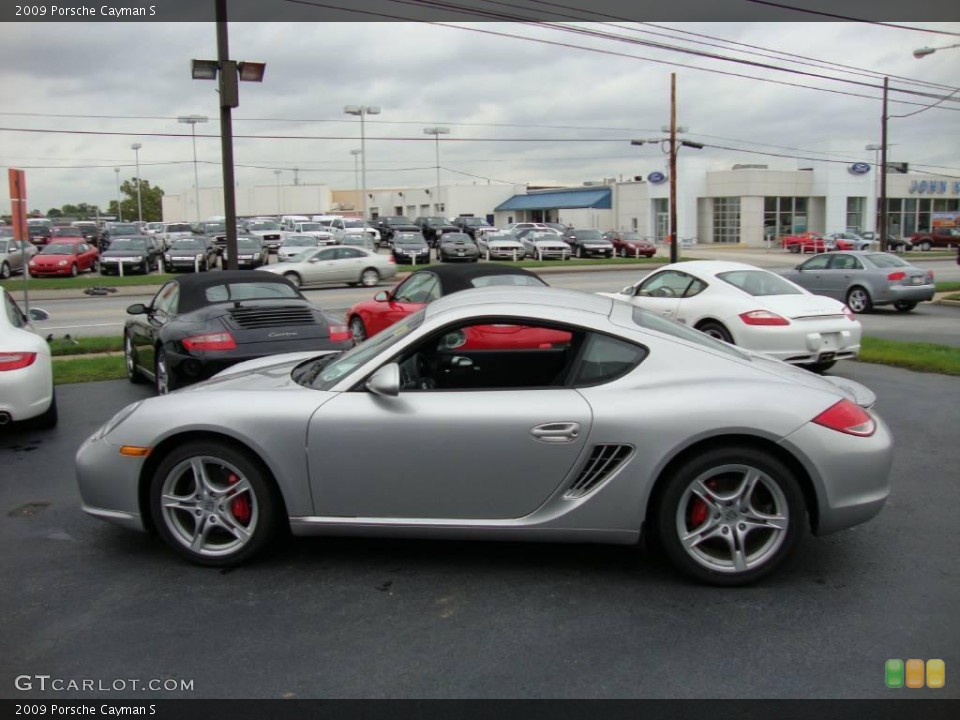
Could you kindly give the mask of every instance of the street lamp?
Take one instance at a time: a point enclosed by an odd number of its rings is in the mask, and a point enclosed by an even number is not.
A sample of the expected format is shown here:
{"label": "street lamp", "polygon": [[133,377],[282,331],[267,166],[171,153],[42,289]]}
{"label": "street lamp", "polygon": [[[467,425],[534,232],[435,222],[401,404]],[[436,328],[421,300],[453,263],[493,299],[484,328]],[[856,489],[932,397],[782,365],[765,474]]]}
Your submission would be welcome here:
{"label": "street lamp", "polygon": [[361,159],[363,218],[365,221],[368,215],[367,198],[366,163],[365,140],[365,116],[380,114],[381,110],[379,106],[348,105],[343,108],[346,114],[360,116],[361,136]]}
{"label": "street lamp", "polygon": [[441,206],[440,159],[439,135],[450,134],[450,128],[438,126],[425,128],[423,129],[424,134],[435,136],[436,150],[436,177],[437,193],[435,205],[436,211],[439,215]]}
{"label": "street lamp", "polygon": [[117,193],[118,217],[118,221],[122,223],[121,195],[120,190],[120,180],[119,176],[120,172],[120,167],[115,167],[114,171],[116,175]]}
{"label": "street lamp", "polygon": [[232,125],[231,109],[239,106],[239,81],[262,82],[265,71],[265,63],[229,60],[227,16],[227,0],[215,0],[215,14],[217,38],[217,60],[204,60],[192,59],[191,64],[191,75],[193,79],[208,80],[219,80],[220,124],[226,241],[227,268],[233,270],[238,269],[238,255]]}
{"label": "street lamp", "polygon": [[142,222],[142,211],[141,188],[141,184],[139,170],[139,150],[143,145],[139,143],[135,143],[131,145],[131,149],[135,151],[136,163],[136,185],[138,209],[138,222]]}
{"label": "street lamp", "polygon": [[363,152],[359,149],[350,149],[350,154],[354,156],[355,176],[355,196],[359,195],[360,191],[359,170],[359,166],[360,156]]}
{"label": "street lamp", "polygon": [[960,43],[957,43],[938,47],[931,47],[927,46],[913,50],[913,56],[918,59],[934,53],[940,50],[960,47]]}
{"label": "street lamp", "polygon": [[277,211],[278,215],[282,214],[281,191],[281,186],[280,182],[282,170],[278,169],[273,171],[276,177],[277,187]]}
{"label": "street lamp", "polygon": [[182,124],[190,124],[191,128],[193,148],[193,159],[195,175],[195,185],[196,217],[198,226],[201,220],[200,209],[200,199],[196,145],[196,137],[195,132],[196,124],[208,122],[208,117],[197,115],[190,115],[188,116],[182,116],[178,117],[178,122]]}

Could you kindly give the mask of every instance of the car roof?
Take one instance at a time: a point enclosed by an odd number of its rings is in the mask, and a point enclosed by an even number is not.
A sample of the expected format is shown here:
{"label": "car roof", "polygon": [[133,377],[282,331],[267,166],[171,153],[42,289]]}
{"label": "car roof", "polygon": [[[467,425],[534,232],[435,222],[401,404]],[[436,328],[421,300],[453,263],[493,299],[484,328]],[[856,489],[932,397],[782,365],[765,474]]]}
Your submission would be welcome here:
{"label": "car roof", "polygon": [[710,276],[714,276],[722,272],[739,271],[745,270],[769,272],[771,271],[750,264],[728,261],[686,261],[688,262],[676,263],[664,266],[657,272],[661,272],[668,269]]}
{"label": "car roof", "polygon": [[518,305],[532,306],[529,311],[535,313],[539,310],[554,310],[559,307],[576,312],[586,312],[606,317],[610,315],[615,301],[610,298],[579,291],[548,287],[510,286],[491,286],[480,288],[473,288],[449,295],[445,295],[427,305],[427,317],[469,306],[490,305],[490,314],[498,314],[497,306],[503,306],[498,312],[515,311]]}
{"label": "car roof", "polygon": [[181,312],[188,312],[212,304],[206,298],[205,292],[208,288],[226,284],[250,282],[283,284],[296,289],[291,282],[282,276],[256,270],[225,270],[212,273],[191,273],[171,281],[178,283],[180,288],[180,306]]}

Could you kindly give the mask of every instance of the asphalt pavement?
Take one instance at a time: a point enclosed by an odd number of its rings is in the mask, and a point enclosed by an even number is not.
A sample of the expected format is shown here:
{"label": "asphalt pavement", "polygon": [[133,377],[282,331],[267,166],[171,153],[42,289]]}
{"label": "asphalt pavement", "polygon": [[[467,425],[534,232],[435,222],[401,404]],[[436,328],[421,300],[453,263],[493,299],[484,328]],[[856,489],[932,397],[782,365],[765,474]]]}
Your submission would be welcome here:
{"label": "asphalt pavement", "polygon": [[[148,396],[149,390],[121,381],[60,386],[61,424],[51,432],[17,431],[0,434],[0,567],[4,580],[0,603],[0,697],[16,698],[15,676],[40,673],[64,680],[169,679],[191,682],[193,690],[100,692],[29,692],[40,699],[193,697],[208,698],[958,698],[960,657],[960,544],[956,528],[960,494],[954,454],[960,379],[843,361],[835,372],[870,385],[896,438],[892,496],[882,514],[865,525],[824,538],[805,537],[794,562],[763,584],[734,590],[697,586],[678,576],[655,554],[629,547],[310,538],[288,540],[267,559],[230,571],[197,568],[178,559],[155,538],[109,526],[80,512],[72,459],[81,441],[126,403]],[[948,679],[943,689],[886,690],[883,665],[888,658],[944,659]]]}

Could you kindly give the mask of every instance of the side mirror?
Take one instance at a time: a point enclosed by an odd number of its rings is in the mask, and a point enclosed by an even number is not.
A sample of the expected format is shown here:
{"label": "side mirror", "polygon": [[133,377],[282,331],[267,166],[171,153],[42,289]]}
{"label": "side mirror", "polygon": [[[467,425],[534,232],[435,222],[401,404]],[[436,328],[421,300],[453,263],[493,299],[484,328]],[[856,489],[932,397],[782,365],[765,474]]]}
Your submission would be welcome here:
{"label": "side mirror", "polygon": [[131,305],[127,307],[126,312],[131,315],[147,314],[148,310],[146,306],[142,303],[137,303]]}
{"label": "side mirror", "polygon": [[802,271],[803,269],[803,265],[798,265],[794,268],[798,271]]}
{"label": "side mirror", "polygon": [[389,300],[389,296],[387,291],[381,291],[374,296],[374,301],[381,302],[385,302]]}
{"label": "side mirror", "polygon": [[313,257],[308,261],[308,263],[315,264],[320,262],[319,258]]}
{"label": "side mirror", "polygon": [[366,388],[371,392],[377,395],[388,397],[395,397],[399,395],[400,387],[400,371],[398,363],[392,363],[382,367],[376,371],[366,383]]}
{"label": "side mirror", "polygon": [[628,296],[636,296],[636,287],[632,285],[623,288],[620,292],[620,294]]}
{"label": "side mirror", "polygon": [[44,321],[50,319],[50,314],[46,311],[42,309],[38,308],[30,308],[28,313],[31,321]]}

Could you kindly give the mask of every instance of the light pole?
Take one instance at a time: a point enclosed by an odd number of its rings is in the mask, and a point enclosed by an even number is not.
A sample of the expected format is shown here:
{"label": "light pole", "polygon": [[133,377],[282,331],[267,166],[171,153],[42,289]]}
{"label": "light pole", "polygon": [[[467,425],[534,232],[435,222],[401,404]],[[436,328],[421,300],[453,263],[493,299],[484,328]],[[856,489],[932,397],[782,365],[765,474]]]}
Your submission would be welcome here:
{"label": "light pole", "polygon": [[344,113],[351,115],[355,115],[360,117],[361,136],[361,163],[362,185],[362,199],[363,219],[367,220],[368,211],[367,194],[366,167],[365,136],[365,116],[380,114],[381,110],[379,106],[348,105],[344,107]]}
{"label": "light pole", "polygon": [[198,226],[201,220],[200,209],[200,198],[198,174],[198,169],[195,128],[197,123],[204,123],[208,122],[208,117],[197,115],[191,115],[187,116],[182,116],[178,117],[178,122],[182,124],[190,124],[191,128],[193,149],[193,160],[195,175],[195,185],[196,217]]}
{"label": "light pole", "polygon": [[141,184],[139,172],[139,150],[143,145],[139,143],[135,143],[131,145],[131,149],[135,151],[136,163],[136,185],[138,209],[138,222],[142,222],[142,211],[141,188]]}
{"label": "light pole", "polygon": [[940,50],[960,47],[960,43],[957,43],[938,47],[931,47],[927,46],[913,50],[913,56],[918,59],[919,59],[932,54]]}
{"label": "light pole", "polygon": [[119,176],[120,172],[120,167],[115,167],[114,171],[116,175],[117,195],[118,215],[118,222],[122,222],[121,196],[120,189],[120,180]]}
{"label": "light pole", "polygon": [[281,191],[281,182],[280,184],[282,170],[278,169],[273,171],[276,177],[277,191],[277,211],[278,215],[282,214]]}
{"label": "light pole", "polygon": [[350,154],[354,157],[355,175],[355,195],[359,195],[360,191],[359,170],[359,166],[360,156],[362,152],[360,149],[351,149]]}
{"label": "light pole", "polygon": [[435,210],[439,215],[441,206],[440,181],[440,155],[439,136],[451,133],[449,128],[439,126],[424,128],[424,134],[435,136],[436,152],[436,180],[437,194],[435,206]]}

